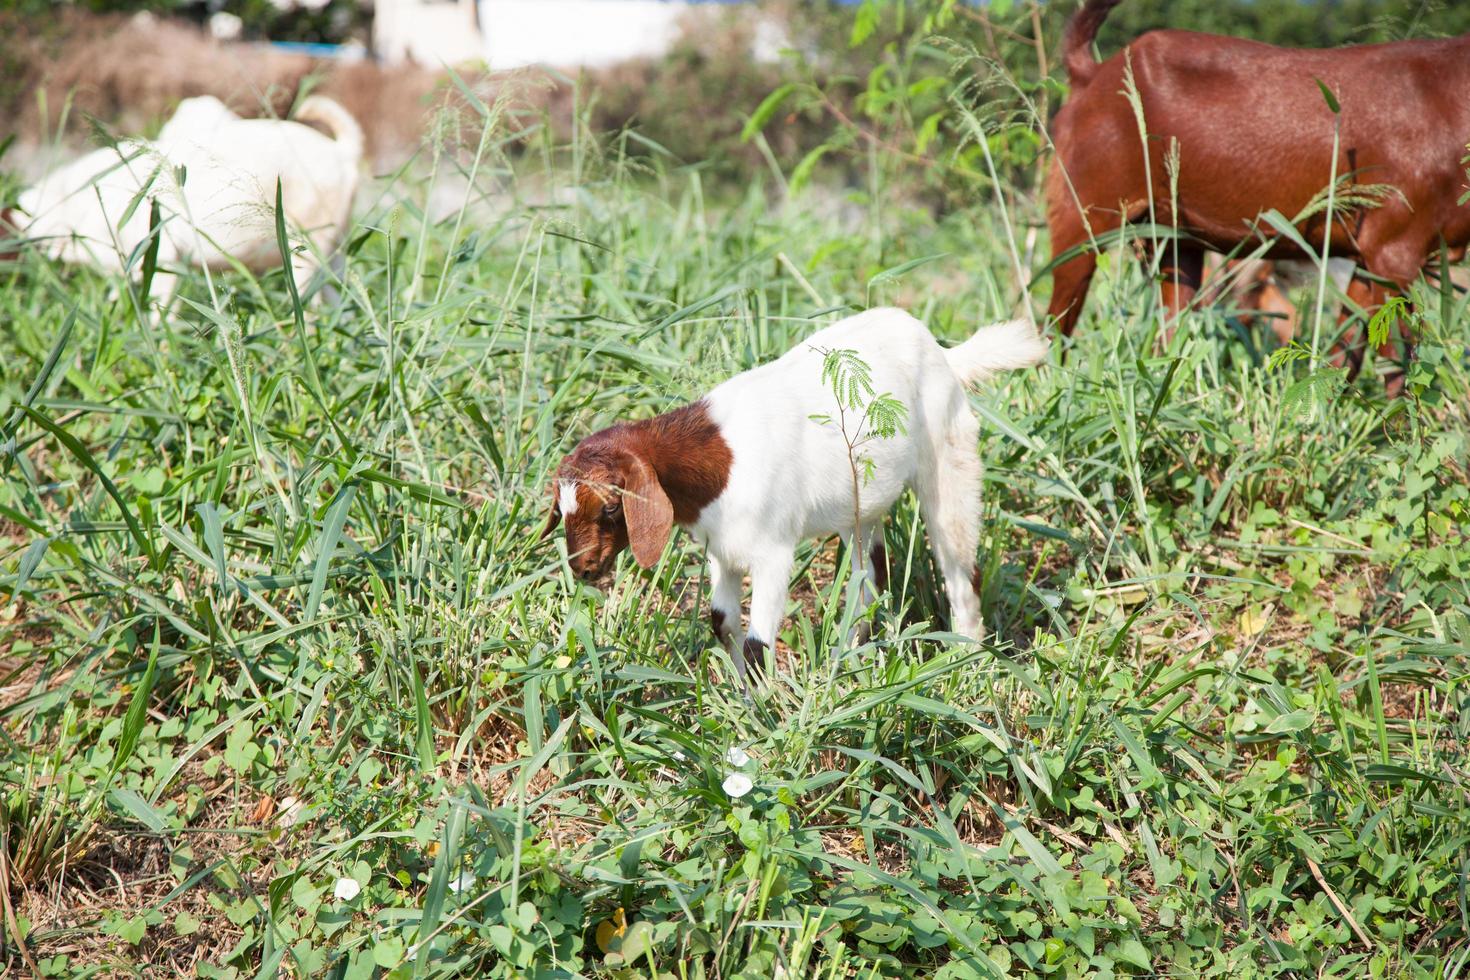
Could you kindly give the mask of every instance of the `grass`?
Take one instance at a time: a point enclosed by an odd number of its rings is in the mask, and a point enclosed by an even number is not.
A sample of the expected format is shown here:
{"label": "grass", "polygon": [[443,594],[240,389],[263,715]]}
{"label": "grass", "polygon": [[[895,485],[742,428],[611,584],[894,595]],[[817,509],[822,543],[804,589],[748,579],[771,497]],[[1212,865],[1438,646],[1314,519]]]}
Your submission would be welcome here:
{"label": "grass", "polygon": [[[1074,344],[975,397],[985,453],[983,647],[954,644],[915,505],[905,498],[886,527],[895,575],[869,644],[849,649],[847,583],[830,541],[803,550],[772,689],[748,704],[708,631],[699,550],[681,536],[651,573],[624,559],[607,594],[576,584],[559,541],[539,541],[548,476],[563,451],[596,426],[662,411],[786,349],[844,311],[891,302],[910,308],[949,342],[1019,306],[1006,224],[987,198],[936,220],[873,172],[855,189],[715,190],[697,168],[633,159],[588,135],[508,162],[490,126],[478,153],[433,155],[437,175],[407,169],[368,192],[335,297],[301,305],[280,275],[193,282],[173,316],[151,326],[124,282],[23,258],[0,287],[0,739],[0,867],[4,956],[12,969],[49,975],[542,976],[1464,976],[1470,957],[1470,800],[1466,799],[1467,507],[1466,299],[1420,287],[1423,341],[1406,398],[1390,403],[1372,378],[1343,389],[1300,359],[1271,367],[1265,336],[1217,307],[1191,313],[1167,352],[1152,288],[1116,245]],[[463,207],[424,214],[432,176],[462,181]],[[736,799],[722,785],[737,768],[755,787]]]}

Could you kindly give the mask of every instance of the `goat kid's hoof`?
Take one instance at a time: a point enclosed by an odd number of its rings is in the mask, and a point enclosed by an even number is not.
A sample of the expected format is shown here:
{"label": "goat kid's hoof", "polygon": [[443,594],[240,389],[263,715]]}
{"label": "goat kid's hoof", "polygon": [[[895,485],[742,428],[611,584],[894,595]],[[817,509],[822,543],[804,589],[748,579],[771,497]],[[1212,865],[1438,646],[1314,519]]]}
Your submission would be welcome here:
{"label": "goat kid's hoof", "polygon": [[766,672],[766,656],[768,648],[765,643],[752,637],[747,637],[742,648],[742,655],[746,668],[746,673],[753,678],[758,679],[763,678]]}

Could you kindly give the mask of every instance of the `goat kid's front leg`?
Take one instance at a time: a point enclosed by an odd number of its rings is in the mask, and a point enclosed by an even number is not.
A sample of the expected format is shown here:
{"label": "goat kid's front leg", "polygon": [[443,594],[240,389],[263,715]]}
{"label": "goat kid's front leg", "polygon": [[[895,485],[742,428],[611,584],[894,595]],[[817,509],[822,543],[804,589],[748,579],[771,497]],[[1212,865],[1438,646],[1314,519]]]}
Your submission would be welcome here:
{"label": "goat kid's front leg", "polygon": [[794,550],[787,549],[780,551],[773,550],[751,565],[752,595],[749,628],[742,647],[746,667],[760,673],[764,672],[768,653],[772,653],[788,599],[791,570],[794,562]]}
{"label": "goat kid's front leg", "polygon": [[733,662],[738,677],[744,687],[746,669],[743,657],[737,655],[735,640],[741,625],[741,574],[711,553],[708,558],[711,593],[710,623],[715,638]]}

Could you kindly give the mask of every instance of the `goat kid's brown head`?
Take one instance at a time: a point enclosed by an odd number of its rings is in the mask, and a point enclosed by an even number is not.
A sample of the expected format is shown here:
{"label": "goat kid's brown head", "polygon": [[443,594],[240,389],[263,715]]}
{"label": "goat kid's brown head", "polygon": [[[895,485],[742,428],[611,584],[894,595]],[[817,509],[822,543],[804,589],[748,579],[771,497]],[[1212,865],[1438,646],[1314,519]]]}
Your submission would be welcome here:
{"label": "goat kid's brown head", "polygon": [[630,546],[639,565],[648,569],[657,563],[672,532],[673,507],[648,460],[632,449],[596,445],[589,448],[585,443],[564,459],[551,486],[551,507],[542,537],[549,537],[559,522],[564,524],[570,565],[580,579],[600,585],[607,581],[618,553]]}

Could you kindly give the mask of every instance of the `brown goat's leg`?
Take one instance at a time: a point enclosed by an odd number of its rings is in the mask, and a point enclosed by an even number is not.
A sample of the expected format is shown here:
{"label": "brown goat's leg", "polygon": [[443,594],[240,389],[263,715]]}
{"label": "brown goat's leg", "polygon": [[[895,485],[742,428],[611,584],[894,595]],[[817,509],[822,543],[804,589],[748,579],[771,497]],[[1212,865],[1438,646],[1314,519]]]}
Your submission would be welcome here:
{"label": "brown goat's leg", "polygon": [[1161,300],[1168,313],[1168,318],[1165,328],[1165,344],[1172,341],[1177,325],[1177,317],[1191,302],[1200,288],[1203,277],[1204,251],[1196,246],[1179,243],[1176,245],[1164,245],[1160,271],[1160,284]]}
{"label": "brown goat's leg", "polygon": [[[1096,267],[1096,257],[1090,253],[1081,255],[1063,264],[1053,271],[1053,290],[1048,312],[1063,336],[1071,336],[1080,317]],[[1064,247],[1058,247],[1057,252],[1064,251]]]}

